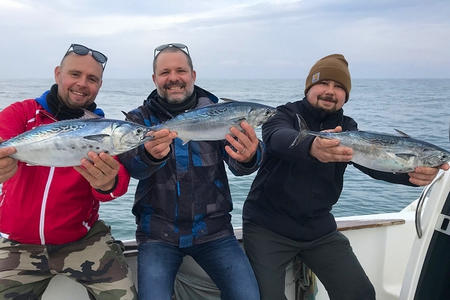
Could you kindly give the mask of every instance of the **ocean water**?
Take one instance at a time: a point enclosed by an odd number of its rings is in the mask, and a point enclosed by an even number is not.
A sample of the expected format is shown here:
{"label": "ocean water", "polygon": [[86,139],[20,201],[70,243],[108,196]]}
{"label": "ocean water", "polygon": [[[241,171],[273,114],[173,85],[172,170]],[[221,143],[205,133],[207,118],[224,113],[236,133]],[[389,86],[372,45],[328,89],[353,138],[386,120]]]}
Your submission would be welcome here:
{"label": "ocean water", "polygon": [[[446,149],[450,149],[449,136],[450,112],[450,79],[353,79],[350,101],[344,105],[344,112],[358,122],[360,130],[394,133],[394,128],[399,129],[413,137],[433,143]],[[350,165],[346,171],[344,189],[340,199],[333,209],[334,216],[341,216],[393,212],[400,210],[420,195],[422,188],[402,186],[375,180],[360,172]],[[198,79],[197,84],[219,96],[239,100],[254,101],[274,106],[299,100],[303,97],[304,79],[231,80],[211,79]],[[150,79],[106,79],[97,98],[98,105],[103,108],[109,118],[123,119],[122,111],[128,111],[140,105],[154,87],[153,83]],[[101,204],[100,217],[111,225],[114,237],[121,239],[134,239],[135,223],[131,210],[137,181],[132,179],[127,194],[113,201]],[[37,97],[53,83],[53,79],[0,80],[0,110],[13,102]],[[234,207],[232,214],[232,222],[234,226],[240,226],[242,222],[241,218],[242,206],[255,174],[241,177],[236,177],[229,172],[229,177]],[[256,131],[260,138],[260,130]]]}

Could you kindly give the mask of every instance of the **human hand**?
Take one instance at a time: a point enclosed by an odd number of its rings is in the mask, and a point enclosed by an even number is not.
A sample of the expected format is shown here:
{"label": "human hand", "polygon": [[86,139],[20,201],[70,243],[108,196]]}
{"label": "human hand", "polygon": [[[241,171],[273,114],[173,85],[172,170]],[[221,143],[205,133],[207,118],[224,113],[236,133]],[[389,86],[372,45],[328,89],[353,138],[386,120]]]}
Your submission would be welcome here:
{"label": "human hand", "polygon": [[153,131],[146,134],[154,137],[153,139],[145,143],[144,146],[146,150],[153,158],[157,159],[161,159],[167,156],[170,151],[170,146],[173,140],[173,139],[177,137],[177,133],[175,131],[171,131],[167,129],[161,129],[163,130]]}
{"label": "human hand", "polygon": [[231,158],[243,163],[249,162],[255,154],[259,144],[259,141],[256,135],[254,128],[245,121],[240,123],[242,131],[235,127],[231,127],[230,130],[231,134],[227,134],[225,138],[230,144],[234,147],[235,151],[228,145],[225,146],[225,150]]}
{"label": "human hand", "polygon": [[[10,178],[16,173],[17,169],[17,160],[13,158],[12,158],[8,156],[16,152],[16,149],[13,147],[6,147],[0,149],[0,183],[4,182]],[[2,137],[1,139],[0,137],[0,142],[3,141]]]}
{"label": "human hand", "polygon": [[414,171],[407,174],[410,176],[409,181],[414,184],[420,186],[424,186],[429,184],[433,181],[437,174],[440,168],[441,169],[446,171],[450,169],[450,167],[448,163],[444,163],[444,164],[438,167],[416,167]]}
{"label": "human hand", "polygon": [[98,154],[92,151],[88,153],[89,160],[84,157],[81,161],[81,166],[75,166],[74,169],[78,171],[90,184],[94,188],[99,190],[106,191],[111,190],[114,186],[117,174],[120,168],[120,163],[116,160],[110,155],[103,152]]}
{"label": "human hand", "polygon": [[[316,137],[313,142],[310,149],[310,154],[314,157],[321,162],[325,163],[332,162],[349,162],[352,158],[353,151],[351,148],[340,145],[340,141],[336,139],[327,139],[319,137]],[[327,132],[342,132],[342,126],[338,126],[334,129],[330,130],[324,130]]]}

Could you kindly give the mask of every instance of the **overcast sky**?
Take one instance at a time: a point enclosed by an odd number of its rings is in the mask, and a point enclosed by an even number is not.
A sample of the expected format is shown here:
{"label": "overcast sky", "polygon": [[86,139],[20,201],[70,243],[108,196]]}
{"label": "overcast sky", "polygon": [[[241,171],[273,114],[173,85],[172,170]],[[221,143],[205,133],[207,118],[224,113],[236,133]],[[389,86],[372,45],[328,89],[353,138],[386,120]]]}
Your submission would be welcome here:
{"label": "overcast sky", "polygon": [[80,43],[105,53],[109,58],[104,78],[150,78],[153,49],[160,44],[178,42],[188,44],[198,78],[304,78],[314,62],[326,55],[333,53],[342,53],[349,60],[352,78],[450,78],[450,1],[382,0],[218,0],[166,0],[162,1],[114,0],[0,0],[0,78],[48,78],[53,76],[53,70],[71,43]]}

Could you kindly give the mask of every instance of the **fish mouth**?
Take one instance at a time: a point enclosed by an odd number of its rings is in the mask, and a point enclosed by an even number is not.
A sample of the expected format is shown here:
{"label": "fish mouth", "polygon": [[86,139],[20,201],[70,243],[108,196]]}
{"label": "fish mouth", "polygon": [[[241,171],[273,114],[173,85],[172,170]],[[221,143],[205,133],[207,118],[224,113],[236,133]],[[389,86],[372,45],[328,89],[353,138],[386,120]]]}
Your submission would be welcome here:
{"label": "fish mouth", "polygon": [[276,112],[276,110],[266,110],[265,115],[266,120],[267,120],[274,116]]}
{"label": "fish mouth", "polygon": [[145,143],[146,142],[151,140],[155,138],[154,137],[153,135],[149,135],[147,134],[151,131],[149,130],[145,132],[144,133],[141,138],[141,142]]}

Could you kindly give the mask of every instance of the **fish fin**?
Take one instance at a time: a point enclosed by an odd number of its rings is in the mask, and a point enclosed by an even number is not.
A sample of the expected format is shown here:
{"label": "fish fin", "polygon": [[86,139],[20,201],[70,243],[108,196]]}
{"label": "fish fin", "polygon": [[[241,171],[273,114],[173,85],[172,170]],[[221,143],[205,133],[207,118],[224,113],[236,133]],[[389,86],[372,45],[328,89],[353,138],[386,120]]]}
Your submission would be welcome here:
{"label": "fish fin", "polygon": [[132,114],[128,113],[124,111],[121,111],[124,115],[126,119],[124,120],[129,121],[135,123],[140,124],[139,121],[138,117]]}
{"label": "fish fin", "polygon": [[239,101],[228,98],[222,97],[221,97],[218,99],[220,99],[226,102],[237,102]]}
{"label": "fish fin", "polygon": [[304,132],[308,130],[308,127],[306,123],[306,122],[300,114],[296,114],[299,126],[299,132],[297,136],[289,147],[290,148],[292,148],[298,145],[307,135],[308,134]]}
{"label": "fish fin", "polygon": [[129,120],[133,119],[132,115],[124,111],[121,111],[122,113],[126,118],[127,119]]}
{"label": "fish fin", "polygon": [[416,156],[415,154],[409,153],[397,153],[394,155],[405,160],[407,160],[411,158],[412,157]]}
{"label": "fish fin", "polygon": [[[244,102],[240,100],[230,99],[232,98],[230,98],[220,97],[219,99],[223,100],[225,102]],[[250,100],[243,100],[245,101],[258,102],[264,102],[264,100],[258,99],[252,99]]]}
{"label": "fish fin", "polygon": [[79,119],[83,120],[92,119],[100,119],[103,118],[98,115],[88,110],[84,109],[83,110],[84,114]]}
{"label": "fish fin", "polygon": [[105,138],[109,138],[111,136],[107,134],[98,134],[96,135],[91,135],[85,136],[82,138],[89,140],[100,142],[102,142]]}
{"label": "fish fin", "polygon": [[402,131],[397,129],[394,129],[397,133],[404,137],[408,137],[409,139],[410,136]]}

